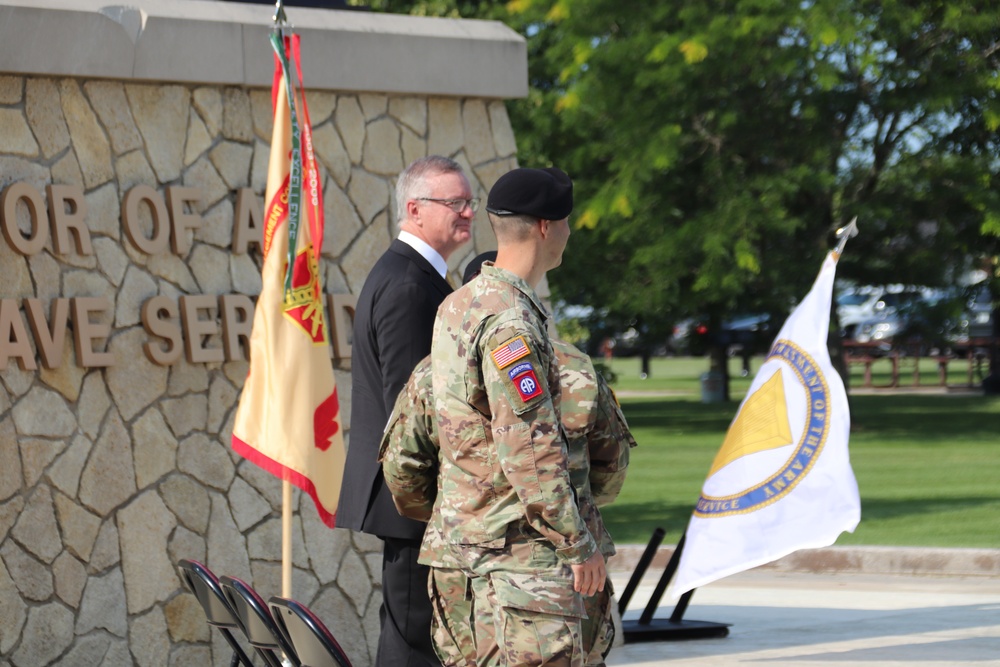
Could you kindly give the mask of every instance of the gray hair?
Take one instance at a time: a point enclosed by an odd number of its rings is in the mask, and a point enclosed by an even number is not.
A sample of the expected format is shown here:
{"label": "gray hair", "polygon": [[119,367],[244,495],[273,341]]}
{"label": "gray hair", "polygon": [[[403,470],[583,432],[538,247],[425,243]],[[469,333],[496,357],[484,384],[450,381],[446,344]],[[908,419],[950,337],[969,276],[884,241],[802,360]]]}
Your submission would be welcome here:
{"label": "gray hair", "polygon": [[409,165],[399,176],[396,183],[395,193],[396,199],[396,218],[397,226],[401,225],[407,218],[407,202],[420,197],[425,197],[430,195],[426,180],[428,176],[447,173],[457,173],[465,175],[461,165],[449,158],[437,155],[430,155],[416,160]]}

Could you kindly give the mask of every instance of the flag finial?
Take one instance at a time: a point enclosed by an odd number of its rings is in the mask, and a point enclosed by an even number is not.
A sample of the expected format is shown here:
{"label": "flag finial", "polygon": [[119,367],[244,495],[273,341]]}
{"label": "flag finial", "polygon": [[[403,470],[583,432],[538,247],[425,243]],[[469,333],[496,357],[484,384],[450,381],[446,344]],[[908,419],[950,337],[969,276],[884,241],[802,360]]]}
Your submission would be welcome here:
{"label": "flag finial", "polygon": [[287,16],[284,7],[284,0],[276,0],[275,5],[275,12],[272,18],[274,25],[274,30],[279,31],[283,30],[285,28],[289,27]]}
{"label": "flag finial", "polygon": [[853,237],[858,235],[857,220],[857,216],[855,216],[848,224],[836,230],[836,235],[839,240],[834,252],[838,258],[840,257],[848,240]]}

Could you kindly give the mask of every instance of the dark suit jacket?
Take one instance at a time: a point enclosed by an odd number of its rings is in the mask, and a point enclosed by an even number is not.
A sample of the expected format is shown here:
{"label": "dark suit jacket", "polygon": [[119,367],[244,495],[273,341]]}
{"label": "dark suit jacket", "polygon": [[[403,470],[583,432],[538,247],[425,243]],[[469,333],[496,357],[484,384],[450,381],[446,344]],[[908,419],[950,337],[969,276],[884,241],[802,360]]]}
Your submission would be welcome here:
{"label": "dark suit jacket", "polygon": [[399,516],[386,487],[377,455],[382,435],[397,396],[418,362],[430,353],[433,325],[438,307],[452,289],[427,260],[407,244],[397,239],[375,264],[367,277],[356,305],[353,334],[352,371],[352,403],[349,446],[344,477],[336,518],[337,526],[385,537],[421,539],[426,524]]}

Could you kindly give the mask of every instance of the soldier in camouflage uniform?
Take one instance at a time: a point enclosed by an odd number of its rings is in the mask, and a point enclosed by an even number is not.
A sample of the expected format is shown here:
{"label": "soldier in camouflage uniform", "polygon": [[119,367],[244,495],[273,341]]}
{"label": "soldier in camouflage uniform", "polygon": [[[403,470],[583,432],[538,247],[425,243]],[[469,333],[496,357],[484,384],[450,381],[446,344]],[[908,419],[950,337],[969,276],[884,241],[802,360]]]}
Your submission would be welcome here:
{"label": "soldier in camouflage uniform", "polygon": [[[436,417],[433,406],[431,360],[429,355],[418,363],[399,395],[382,440],[379,455],[386,484],[401,515],[424,522],[430,521],[438,489],[439,451]],[[431,628],[435,650],[444,667],[473,667],[476,663],[476,643],[471,620],[473,610],[471,597],[465,594],[469,589],[469,579],[461,570],[462,564],[444,546],[442,529],[434,521],[425,532],[420,552],[436,554],[436,562],[446,564],[448,569],[439,571],[432,569],[428,585],[432,608]],[[442,599],[449,600],[450,608],[443,608]]]}
{"label": "soldier in camouflage uniform", "polygon": [[[571,483],[575,491],[581,514],[605,559],[615,554],[614,544],[604,525],[599,509],[613,502],[621,490],[629,458],[629,450],[635,443],[614,394],[600,375],[596,371],[590,358],[572,345],[554,338],[552,343],[559,369],[561,422],[568,440],[568,461]],[[587,615],[581,623],[587,667],[602,667],[614,638],[613,609],[613,590],[609,579],[603,592],[583,598]]]}
{"label": "soldier in camouflage uniform", "polygon": [[[440,446],[438,492],[431,519],[441,530],[441,550],[421,549],[420,561],[430,565],[438,597],[458,591],[437,585],[438,578],[465,573],[470,583],[460,600],[440,599],[444,610],[471,599],[478,650],[492,645],[492,652],[477,654],[477,665],[584,665],[580,619],[587,617],[582,598],[604,589],[607,567],[578,509],[568,471],[567,443],[560,424],[558,371],[546,328],[547,313],[534,289],[547,271],[559,265],[569,235],[568,216],[572,209],[572,182],[559,169],[517,169],[502,176],[490,192],[487,209],[499,245],[496,264],[485,263],[479,278],[449,296],[437,311],[431,355],[433,394]],[[493,631],[495,642],[479,641]]]}
{"label": "soldier in camouflage uniform", "polygon": [[[567,436],[570,476],[581,514],[606,559],[615,553],[614,545],[605,528],[598,508],[613,501],[622,487],[629,458],[629,448],[635,444],[613,393],[594,368],[590,358],[568,343],[553,338],[552,343],[559,371],[561,420]],[[382,442],[380,456],[387,485],[401,514],[422,521],[429,521],[437,491],[438,447],[433,405],[430,357],[418,364],[399,397]],[[433,627],[435,645],[444,665],[475,665],[476,641],[470,621],[471,603],[464,598],[468,580],[455,563],[451,570],[434,570],[436,576],[430,592],[435,611]],[[614,638],[612,589],[608,580],[605,590],[583,598],[587,616],[582,622],[581,636],[587,667],[601,667]],[[425,548],[440,550],[440,527],[431,525],[425,533]],[[462,606],[444,609],[438,601],[460,599]],[[480,651],[487,655],[495,649],[485,648]],[[490,634],[484,641],[496,641]]]}

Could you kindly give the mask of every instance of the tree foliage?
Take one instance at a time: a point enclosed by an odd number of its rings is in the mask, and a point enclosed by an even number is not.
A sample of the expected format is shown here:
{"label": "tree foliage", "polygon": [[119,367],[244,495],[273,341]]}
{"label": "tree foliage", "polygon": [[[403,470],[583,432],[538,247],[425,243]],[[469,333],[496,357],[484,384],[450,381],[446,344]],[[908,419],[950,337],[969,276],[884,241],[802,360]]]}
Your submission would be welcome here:
{"label": "tree foliage", "polygon": [[612,325],[638,324],[652,338],[664,337],[675,321],[695,314],[716,322],[730,312],[768,311],[780,315],[806,292],[837,229],[856,215],[861,233],[848,244],[838,275],[861,283],[945,285],[973,262],[997,255],[1000,232],[998,133],[1000,126],[1000,6],[983,1],[881,0],[709,0],[669,2],[642,0],[512,0],[504,5],[470,0],[383,1],[390,10],[500,19],[528,38],[530,93],[508,104],[523,166],[559,165],[574,177],[576,204],[567,262],[549,277],[556,298],[593,307]]}

